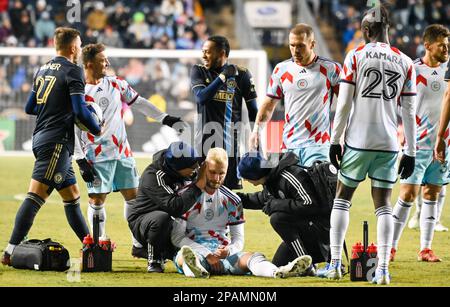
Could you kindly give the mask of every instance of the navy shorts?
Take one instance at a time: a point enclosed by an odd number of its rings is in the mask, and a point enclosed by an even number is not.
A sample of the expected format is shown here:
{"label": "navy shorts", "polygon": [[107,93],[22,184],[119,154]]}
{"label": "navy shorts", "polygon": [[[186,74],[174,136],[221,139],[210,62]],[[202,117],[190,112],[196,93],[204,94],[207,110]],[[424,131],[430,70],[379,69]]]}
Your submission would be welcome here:
{"label": "navy shorts", "polygon": [[32,175],[32,179],[45,184],[52,188],[59,190],[63,189],[76,183],[76,178],[72,166],[72,155],[65,144],[56,144],[47,144],[33,149],[33,153],[36,158]]}

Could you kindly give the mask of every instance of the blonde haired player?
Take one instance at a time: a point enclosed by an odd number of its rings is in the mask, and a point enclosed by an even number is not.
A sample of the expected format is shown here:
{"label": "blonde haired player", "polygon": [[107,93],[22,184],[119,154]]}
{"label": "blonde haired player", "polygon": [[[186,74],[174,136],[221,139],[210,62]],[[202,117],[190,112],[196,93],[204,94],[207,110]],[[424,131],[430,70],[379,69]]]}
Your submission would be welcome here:
{"label": "blonde haired player", "polygon": [[198,199],[196,204],[184,214],[182,218],[175,221],[172,232],[172,243],[176,246],[181,248],[176,257],[175,262],[180,272],[189,277],[207,277],[211,274],[222,274],[243,275],[249,272],[256,276],[278,278],[298,276],[304,273],[311,264],[312,258],[307,255],[299,257],[285,266],[278,267],[270,262],[260,253],[243,252],[244,242],[244,220],[242,204],[240,198],[223,184],[228,169],[228,157],[226,151],[220,148],[212,148],[208,152],[205,162],[206,187]]}

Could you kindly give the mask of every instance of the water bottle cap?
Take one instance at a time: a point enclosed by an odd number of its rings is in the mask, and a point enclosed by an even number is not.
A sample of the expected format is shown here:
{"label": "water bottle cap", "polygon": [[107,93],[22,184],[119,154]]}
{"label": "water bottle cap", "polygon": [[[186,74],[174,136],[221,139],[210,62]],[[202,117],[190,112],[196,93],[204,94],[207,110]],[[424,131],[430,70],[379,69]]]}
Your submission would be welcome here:
{"label": "water bottle cap", "polygon": [[83,244],[93,244],[94,242],[93,238],[89,235],[91,234],[89,234],[85,236],[83,240]]}

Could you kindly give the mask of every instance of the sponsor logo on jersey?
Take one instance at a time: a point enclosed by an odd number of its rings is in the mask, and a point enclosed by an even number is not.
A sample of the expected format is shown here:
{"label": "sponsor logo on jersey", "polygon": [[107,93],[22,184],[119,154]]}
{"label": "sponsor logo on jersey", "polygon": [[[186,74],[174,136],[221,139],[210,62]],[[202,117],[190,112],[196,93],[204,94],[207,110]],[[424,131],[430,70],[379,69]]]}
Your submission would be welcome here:
{"label": "sponsor logo on jersey", "polygon": [[434,72],[430,75],[438,75],[437,71],[432,71]]}
{"label": "sponsor logo on jersey", "polygon": [[102,92],[103,91],[102,88],[98,87],[100,88],[97,88],[96,92],[99,93],[97,92]]}
{"label": "sponsor logo on jersey", "polygon": [[215,100],[225,102],[232,101],[234,97],[234,93],[230,93],[226,91],[219,91],[215,94],[214,99]]}
{"label": "sponsor logo on jersey", "polygon": [[306,69],[304,68],[298,73],[300,74],[307,73]]}

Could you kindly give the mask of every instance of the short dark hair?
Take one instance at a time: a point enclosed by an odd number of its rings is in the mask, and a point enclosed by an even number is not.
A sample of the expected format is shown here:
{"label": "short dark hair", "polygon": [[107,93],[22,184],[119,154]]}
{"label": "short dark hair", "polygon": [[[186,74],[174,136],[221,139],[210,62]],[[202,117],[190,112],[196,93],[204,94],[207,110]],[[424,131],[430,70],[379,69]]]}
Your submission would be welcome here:
{"label": "short dark hair", "polygon": [[450,36],[450,33],[448,28],[440,24],[433,24],[426,27],[424,32],[423,35],[423,40],[424,42],[433,43],[435,42],[441,37],[445,38]]}
{"label": "short dark hair", "polygon": [[65,49],[77,38],[75,37],[81,37],[81,35],[79,31],[73,28],[65,27],[57,27],[54,33],[54,41],[55,47],[57,51]]}
{"label": "short dark hair", "polygon": [[92,62],[95,58],[97,54],[102,52],[105,50],[105,46],[101,43],[98,43],[94,44],[89,44],[82,48],[82,60],[84,65],[87,65],[88,62]]}
{"label": "short dark hair", "polygon": [[[369,30],[370,37],[373,37],[384,31],[390,24],[388,11],[385,5],[378,5],[371,8],[364,13],[363,22],[362,27],[367,26]],[[369,15],[372,15],[374,19],[368,20],[365,18]]]}
{"label": "short dark hair", "polygon": [[217,49],[225,51],[226,58],[227,56],[228,58],[230,51],[230,46],[229,42],[226,37],[217,35],[213,35],[215,36],[211,36],[206,40],[214,42]]}

